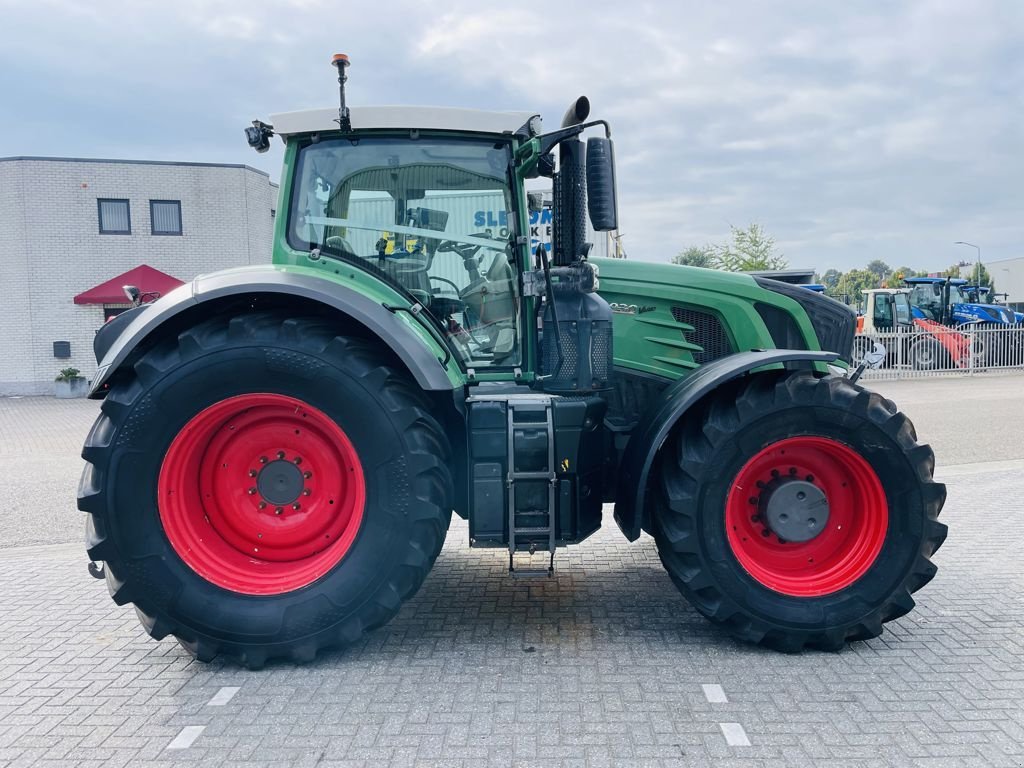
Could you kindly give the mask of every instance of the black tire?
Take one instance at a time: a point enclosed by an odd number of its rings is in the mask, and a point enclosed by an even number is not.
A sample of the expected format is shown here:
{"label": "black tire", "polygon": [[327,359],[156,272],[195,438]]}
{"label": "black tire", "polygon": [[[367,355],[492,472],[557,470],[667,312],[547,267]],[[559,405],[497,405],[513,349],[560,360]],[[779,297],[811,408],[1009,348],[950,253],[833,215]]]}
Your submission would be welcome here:
{"label": "black tire", "polygon": [[[108,587],[116,604],[134,603],[144,627],[156,640],[172,634],[197,658],[206,662],[221,654],[256,669],[275,657],[309,662],[321,649],[357,641],[364,633],[387,622],[423,582],[441,548],[450,520],[452,492],[449,442],[424,397],[392,359],[366,340],[341,336],[326,320],[261,313],[209,320],[151,348],[110,390],[82,451],[86,464],[79,490],[79,508],[87,512],[87,549],[90,559],[105,562]],[[186,423],[196,414],[224,399],[252,393],[273,393],[302,400],[341,427],[357,453],[365,478],[365,506],[354,539],[340,561],[313,582],[279,594],[247,594],[215,585],[187,565],[169,541],[158,508],[157,484],[164,455]]]}
{"label": "black tire", "polygon": [[952,363],[949,354],[938,340],[930,336],[925,336],[915,341],[909,350],[912,369],[926,371],[952,368]]}
{"label": "black tire", "polygon": [[[883,623],[905,614],[915,605],[911,594],[931,580],[937,570],[929,559],[945,538],[946,526],[936,520],[945,499],[945,487],[933,481],[934,456],[929,446],[917,444],[912,423],[889,401],[835,376],[817,377],[807,372],[781,372],[748,377],[727,385],[711,397],[701,416],[692,418],[675,430],[660,454],[658,485],[652,524],[661,559],[678,588],[700,612],[741,639],[793,653],[807,646],[838,650],[848,641],[879,636]],[[848,586],[823,596],[795,596],[772,590],[750,575],[740,563],[727,537],[725,508],[734,480],[751,457],[782,439],[818,435],[855,450],[877,475],[885,494],[882,506],[888,522],[880,549],[867,571]]]}

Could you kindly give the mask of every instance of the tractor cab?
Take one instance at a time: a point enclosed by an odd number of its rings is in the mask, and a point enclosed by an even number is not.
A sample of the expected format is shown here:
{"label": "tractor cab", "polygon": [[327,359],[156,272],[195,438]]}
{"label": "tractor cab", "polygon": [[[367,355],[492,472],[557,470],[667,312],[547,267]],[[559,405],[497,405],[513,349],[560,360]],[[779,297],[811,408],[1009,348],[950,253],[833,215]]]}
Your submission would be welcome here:
{"label": "tractor cab", "polygon": [[[276,134],[286,142],[286,169],[282,191],[285,213],[276,224],[274,264],[328,271],[359,284],[373,284],[391,310],[409,316],[471,379],[534,383],[547,392],[587,393],[606,388],[611,374],[611,308],[597,293],[597,268],[587,260],[591,245],[584,242],[588,210],[593,230],[603,232],[617,228],[614,164],[609,126],[603,121],[586,122],[590,104],[584,96],[573,103],[558,130],[542,134],[540,117],[534,113],[427,107],[347,107],[344,95],[345,63],[340,61],[341,107],[274,115],[271,124],[255,121],[247,133],[250,144],[260,151]],[[541,205],[526,189],[527,180],[543,176],[552,179],[554,228],[551,258],[543,247],[533,256],[528,216]],[[603,133],[580,140],[581,134],[596,127]]]}
{"label": "tractor cab", "polygon": [[967,280],[959,278],[917,277],[903,280],[910,289],[910,298],[914,311],[914,316],[952,326],[981,323],[1000,325],[1013,325],[1017,320],[1009,308],[993,304],[981,303],[977,299],[986,298],[976,286],[969,285]]}
{"label": "tractor cab", "polygon": [[862,314],[858,319],[858,332],[867,334],[891,332],[913,326],[913,317],[908,290],[894,289],[863,290],[864,297]]}
{"label": "tractor cab", "polygon": [[953,306],[958,303],[962,303],[962,297],[953,279],[941,277],[914,277],[904,279],[904,283],[909,289],[910,302],[913,308],[914,317],[925,319],[944,324],[951,324]]}

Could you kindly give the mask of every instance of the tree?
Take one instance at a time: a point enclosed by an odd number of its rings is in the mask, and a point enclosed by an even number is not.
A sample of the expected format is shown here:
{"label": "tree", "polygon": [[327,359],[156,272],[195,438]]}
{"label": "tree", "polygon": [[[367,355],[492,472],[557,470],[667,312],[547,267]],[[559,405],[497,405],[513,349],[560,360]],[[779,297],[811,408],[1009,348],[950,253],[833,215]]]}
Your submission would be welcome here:
{"label": "tree", "polygon": [[744,230],[731,225],[731,240],[725,244],[713,246],[716,264],[719,269],[735,272],[744,271],[783,270],[789,265],[781,253],[777,253],[774,238],[766,234],[760,224],[752,223]]}
{"label": "tree", "polygon": [[897,286],[901,284],[903,279],[908,277],[921,276],[920,273],[912,268],[905,266],[901,266],[894,269],[891,276],[893,285]]}
{"label": "tree", "polygon": [[832,291],[836,290],[839,284],[842,274],[839,270],[832,268],[827,270],[821,277],[821,283],[826,286],[827,290]]}
{"label": "tree", "polygon": [[869,262],[866,267],[866,271],[870,272],[877,277],[880,282],[893,272],[887,263],[877,259]]}
{"label": "tree", "polygon": [[713,248],[709,245],[703,246],[692,246],[673,257],[672,262],[675,264],[698,267],[711,268],[715,268],[715,260]]}
{"label": "tree", "polygon": [[873,272],[863,269],[852,269],[842,275],[838,285],[838,292],[849,297],[849,301],[856,305],[863,300],[862,291],[880,287],[881,279]]}

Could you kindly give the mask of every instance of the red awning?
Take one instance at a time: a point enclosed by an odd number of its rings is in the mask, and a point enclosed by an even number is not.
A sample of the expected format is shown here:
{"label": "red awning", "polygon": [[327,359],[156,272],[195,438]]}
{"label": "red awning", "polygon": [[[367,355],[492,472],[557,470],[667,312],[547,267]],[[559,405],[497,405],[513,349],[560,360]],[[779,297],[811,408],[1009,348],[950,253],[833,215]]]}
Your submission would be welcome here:
{"label": "red awning", "polygon": [[134,285],[143,293],[155,292],[163,295],[181,285],[183,281],[149,266],[143,264],[75,296],[74,303],[79,305],[94,304],[129,304],[123,290],[123,285]]}

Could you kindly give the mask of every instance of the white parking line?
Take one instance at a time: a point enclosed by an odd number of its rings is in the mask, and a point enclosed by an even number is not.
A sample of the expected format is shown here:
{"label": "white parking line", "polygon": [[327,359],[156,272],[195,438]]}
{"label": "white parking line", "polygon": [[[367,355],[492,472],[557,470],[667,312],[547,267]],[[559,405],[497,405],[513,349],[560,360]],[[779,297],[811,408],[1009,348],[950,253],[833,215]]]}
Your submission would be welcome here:
{"label": "white parking line", "polygon": [[742,725],[738,723],[718,723],[729,746],[752,746]]}
{"label": "white parking line", "polygon": [[192,725],[190,726],[185,726],[182,730],[168,745],[165,749],[174,750],[186,749],[191,746],[207,726],[200,726]]}
{"label": "white parking line", "polygon": [[223,706],[230,702],[231,700],[240,689],[239,687],[222,687],[219,690],[208,703],[207,706]]}
{"label": "white parking line", "polygon": [[706,698],[709,703],[728,703],[728,700],[722,686],[717,684],[702,684],[703,691]]}

